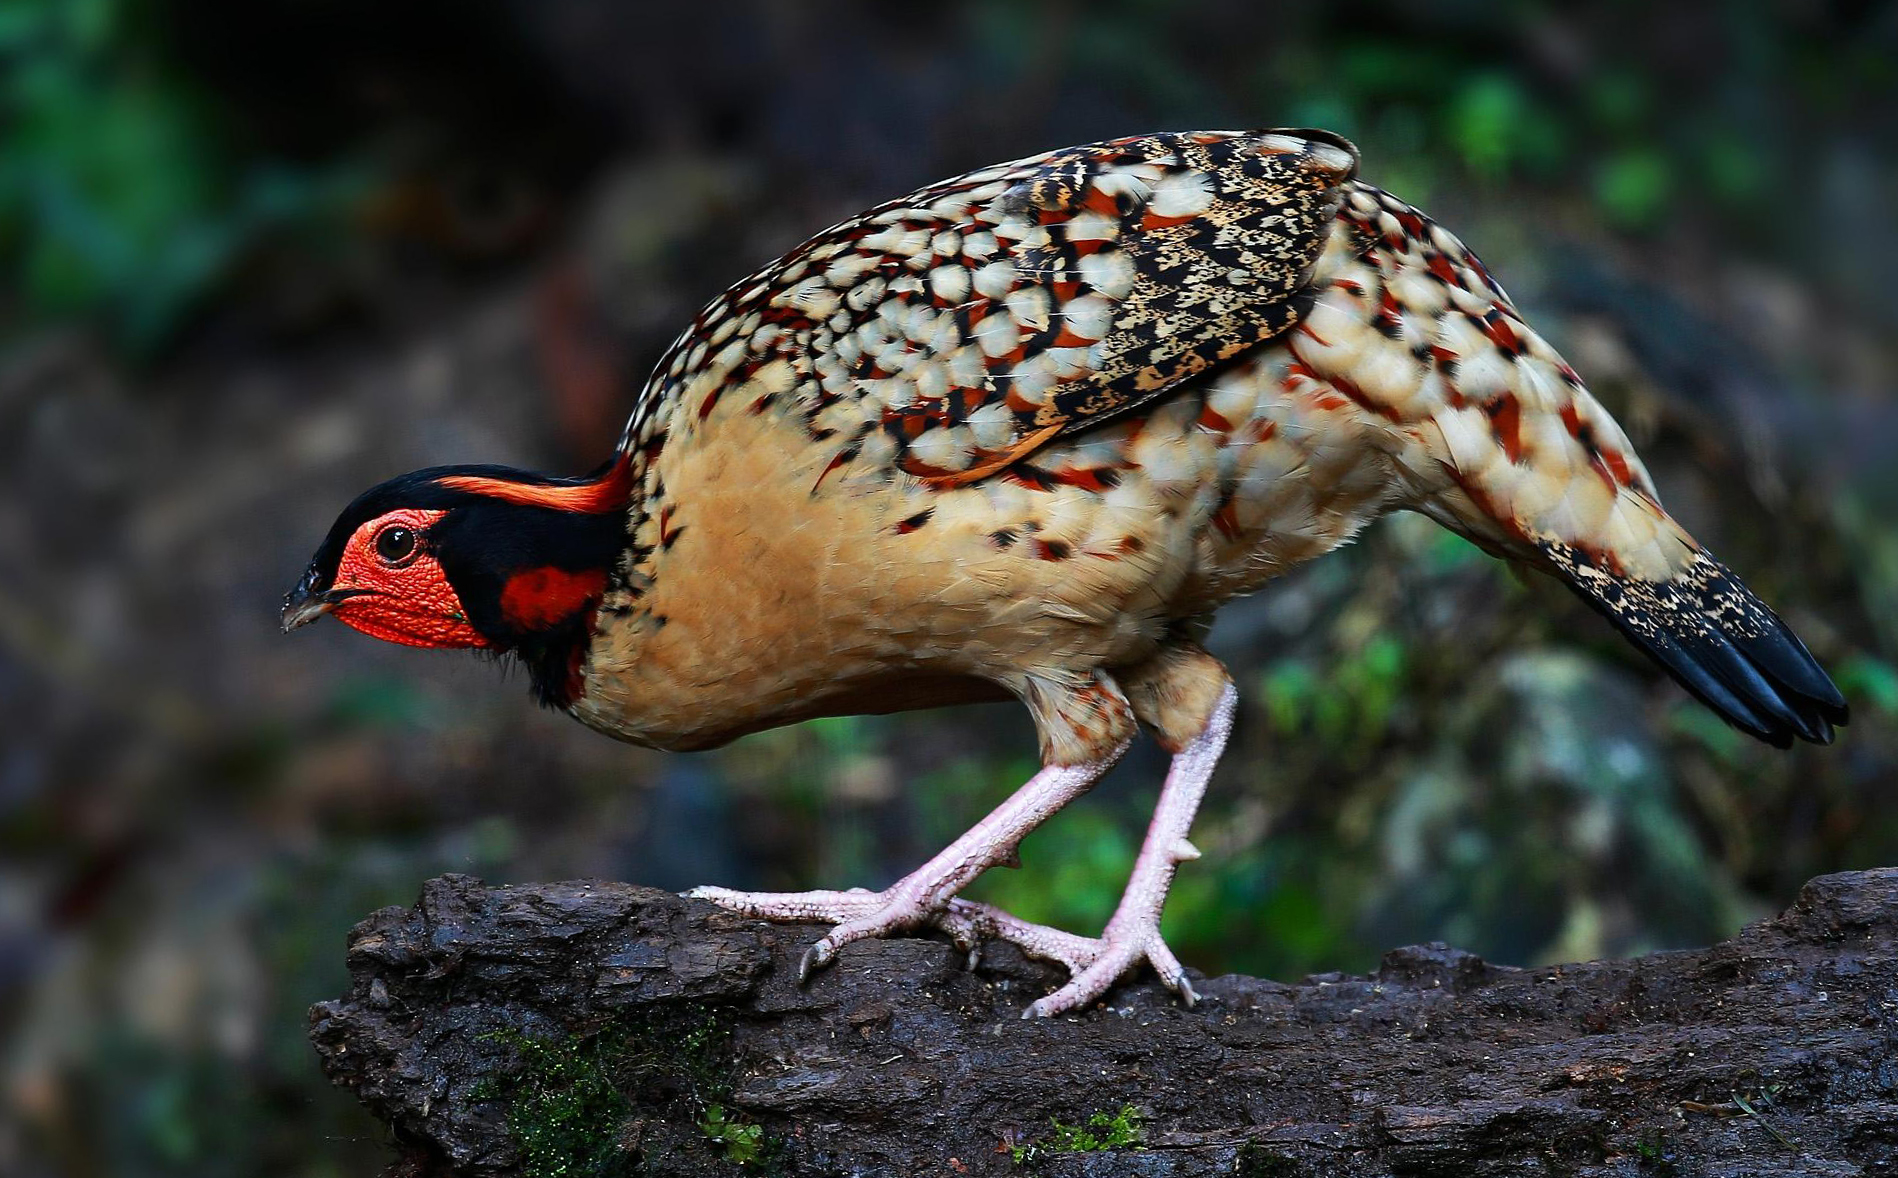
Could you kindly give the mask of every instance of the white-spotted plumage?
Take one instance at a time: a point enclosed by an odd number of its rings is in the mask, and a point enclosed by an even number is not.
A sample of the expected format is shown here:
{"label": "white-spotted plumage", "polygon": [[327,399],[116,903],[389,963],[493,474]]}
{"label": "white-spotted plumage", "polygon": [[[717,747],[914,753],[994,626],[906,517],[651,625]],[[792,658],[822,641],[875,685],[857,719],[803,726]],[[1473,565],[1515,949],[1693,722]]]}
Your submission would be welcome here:
{"label": "white-spotted plumage", "polygon": [[[1384,512],[1419,510],[1498,555],[1556,574],[1694,693],[1737,727],[1774,743],[1829,740],[1845,702],[1796,637],[1664,512],[1625,435],[1461,241],[1404,203],[1356,178],[1356,149],[1323,131],[1158,134],[1064,149],[935,184],[833,227],[713,300],[674,345],[640,395],[613,465],[594,483],[461,478],[505,500],[596,512],[626,503],[626,541],[569,662],[540,651],[545,693],[585,723],[631,742],[692,749],[807,717],[1014,697],[1030,710],[1040,735],[1044,772],[948,851],[882,894],[712,895],[741,912],[842,922],[812,950],[819,965],[849,941],[930,922],[961,939],[999,935],[1069,964],[1075,980],[1031,1009],[1052,1014],[1088,1003],[1140,959],[1190,999],[1184,972],[1157,935],[1158,910],[1177,864],[1194,856],[1186,831],[1235,711],[1232,681],[1195,640],[1220,604],[1344,543]],[[1099,941],[1041,928],[953,899],[958,889],[1120,756],[1141,726],[1176,756],[1161,807],[1122,905]]]}
{"label": "white-spotted plumage", "polygon": [[[874,266],[839,256],[823,273],[847,308],[834,333],[781,319],[786,305],[809,309],[808,283],[774,290],[770,271],[734,305],[716,303],[693,330],[755,304],[779,328],[755,348],[804,374],[791,393],[738,364],[709,384],[669,367],[649,386],[628,436],[648,439],[645,514],[665,499],[678,543],[636,542],[589,659],[581,719],[634,741],[691,747],[800,716],[948,702],[998,688],[1030,706],[1048,764],[1097,771],[1123,748],[1137,719],[1187,757],[1229,681],[1190,637],[1219,604],[1344,543],[1386,511],[1420,510],[1496,553],[1556,572],[1727,719],[1769,740],[1828,739],[1844,703],[1794,637],[1666,515],[1624,434],[1460,240],[1390,195],[1353,179],[1348,147],[1326,137],[1218,134],[1098,144],[964,177],[872,215],[869,237],[847,223],[818,240],[882,251]],[[1185,996],[1192,991],[1154,930],[1158,900],[1131,892],[1102,942],[1042,929],[950,899],[969,867],[954,870],[929,865],[882,895],[831,900],[715,893],[740,911],[843,921],[812,953],[820,965],[851,939],[930,922],[960,938],[997,934],[1068,963],[1077,980],[1034,1008],[1052,1014],[1090,1000],[1142,956]],[[1274,204],[1242,258],[1182,229],[1212,218],[1243,227],[1233,173],[1265,162]],[[748,593],[705,598],[695,586],[732,568],[757,579]],[[708,690],[705,666],[743,666]],[[1177,858],[1160,857],[1150,869],[1169,880]],[[1012,855],[1014,834],[979,853]],[[733,609],[753,614],[735,634]]]}

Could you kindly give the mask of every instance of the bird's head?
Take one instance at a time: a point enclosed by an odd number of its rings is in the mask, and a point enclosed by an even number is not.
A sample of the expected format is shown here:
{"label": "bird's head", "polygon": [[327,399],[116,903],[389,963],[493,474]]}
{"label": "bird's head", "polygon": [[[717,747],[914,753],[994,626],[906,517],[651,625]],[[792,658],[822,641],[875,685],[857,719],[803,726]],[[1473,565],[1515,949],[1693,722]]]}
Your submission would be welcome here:
{"label": "bird's head", "polygon": [[578,692],[578,665],[591,634],[594,617],[624,543],[632,474],[624,456],[590,479],[556,479],[501,467],[467,466],[431,468],[391,479],[358,496],[338,517],[301,578],[284,599],[283,626],[286,633],[329,614],[365,634],[391,642],[427,648],[474,648],[519,656],[528,667],[537,695],[549,705],[566,706]]}

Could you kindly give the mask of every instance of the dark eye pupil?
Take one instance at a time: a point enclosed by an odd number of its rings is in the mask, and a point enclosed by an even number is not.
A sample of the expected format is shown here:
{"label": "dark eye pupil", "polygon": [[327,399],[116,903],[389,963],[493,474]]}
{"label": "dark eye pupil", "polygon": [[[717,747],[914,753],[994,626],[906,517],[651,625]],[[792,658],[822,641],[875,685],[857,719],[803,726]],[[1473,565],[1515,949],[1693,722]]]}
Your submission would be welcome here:
{"label": "dark eye pupil", "polygon": [[405,559],[414,552],[416,545],[416,537],[412,530],[403,526],[393,526],[382,531],[377,537],[375,544],[378,556],[385,561],[393,563]]}

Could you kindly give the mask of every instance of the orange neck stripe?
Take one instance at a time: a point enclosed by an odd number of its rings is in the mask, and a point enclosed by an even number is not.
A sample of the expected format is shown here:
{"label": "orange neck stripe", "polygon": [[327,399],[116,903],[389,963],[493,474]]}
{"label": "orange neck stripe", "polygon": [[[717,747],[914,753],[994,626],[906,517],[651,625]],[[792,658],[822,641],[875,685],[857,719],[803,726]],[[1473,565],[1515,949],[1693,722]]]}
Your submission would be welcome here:
{"label": "orange neck stripe", "polygon": [[537,485],[484,476],[458,475],[441,478],[437,483],[442,487],[525,506],[541,507],[581,514],[601,514],[622,510],[629,503],[634,487],[634,477],[630,454],[621,453],[607,472],[597,479],[579,484]]}

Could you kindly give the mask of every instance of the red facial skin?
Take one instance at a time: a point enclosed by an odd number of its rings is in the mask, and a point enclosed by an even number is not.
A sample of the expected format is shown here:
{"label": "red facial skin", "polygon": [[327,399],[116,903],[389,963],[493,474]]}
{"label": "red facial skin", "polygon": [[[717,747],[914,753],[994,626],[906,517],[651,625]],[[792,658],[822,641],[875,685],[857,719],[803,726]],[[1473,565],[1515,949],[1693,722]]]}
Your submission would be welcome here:
{"label": "red facial skin", "polygon": [[345,550],[334,581],[334,589],[367,591],[345,599],[331,610],[334,617],[358,631],[392,643],[435,649],[485,647],[491,644],[467,622],[462,603],[423,540],[407,558],[392,564],[376,553],[376,538],[389,527],[404,526],[419,537],[447,512],[401,509],[364,523],[351,538]]}

